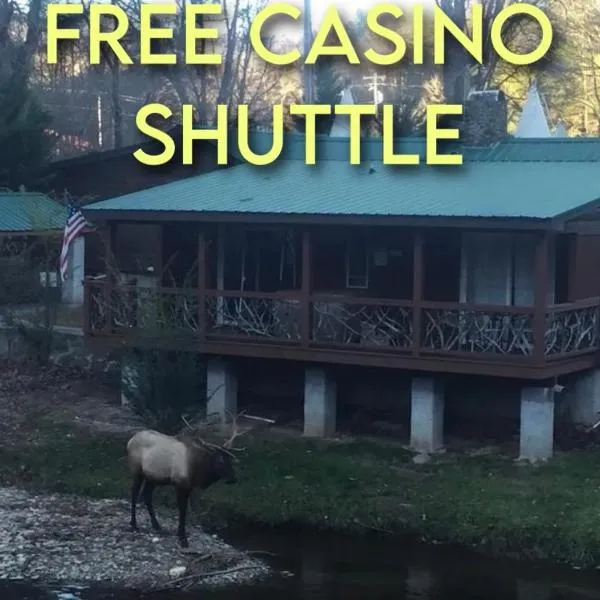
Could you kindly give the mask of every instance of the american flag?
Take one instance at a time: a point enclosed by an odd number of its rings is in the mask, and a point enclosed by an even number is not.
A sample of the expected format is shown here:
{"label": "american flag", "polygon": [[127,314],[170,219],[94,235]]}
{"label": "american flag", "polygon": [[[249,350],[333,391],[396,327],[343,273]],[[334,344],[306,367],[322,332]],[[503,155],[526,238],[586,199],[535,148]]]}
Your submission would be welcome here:
{"label": "american flag", "polygon": [[68,216],[63,235],[62,245],[60,257],[60,272],[62,281],[65,281],[68,268],[68,252],[71,244],[75,239],[83,230],[86,226],[86,221],[80,210],[70,203],[68,210]]}

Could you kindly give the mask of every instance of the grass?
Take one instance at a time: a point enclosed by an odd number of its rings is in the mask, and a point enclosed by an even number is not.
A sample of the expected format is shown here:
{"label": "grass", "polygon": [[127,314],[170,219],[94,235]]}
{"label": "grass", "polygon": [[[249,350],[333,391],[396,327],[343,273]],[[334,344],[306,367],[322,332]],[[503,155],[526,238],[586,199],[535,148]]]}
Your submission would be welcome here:
{"label": "grass", "polygon": [[[537,467],[516,466],[510,459],[488,456],[466,457],[442,457],[425,465],[412,464],[410,452],[373,442],[314,442],[298,439],[250,439],[238,465],[239,485],[217,486],[195,498],[195,509],[201,511],[203,519],[214,522],[239,520],[267,526],[296,525],[358,534],[374,531],[390,534],[413,534],[430,541],[454,542],[494,554],[551,559],[584,567],[600,564],[600,449],[576,451],[556,457],[546,465]],[[92,434],[66,425],[39,421],[30,425],[37,430],[37,444],[18,449],[0,447],[0,483],[22,485],[38,489],[101,497],[128,497],[129,485],[124,459],[125,438],[105,433]],[[158,500],[174,508],[172,491],[160,490]]]}

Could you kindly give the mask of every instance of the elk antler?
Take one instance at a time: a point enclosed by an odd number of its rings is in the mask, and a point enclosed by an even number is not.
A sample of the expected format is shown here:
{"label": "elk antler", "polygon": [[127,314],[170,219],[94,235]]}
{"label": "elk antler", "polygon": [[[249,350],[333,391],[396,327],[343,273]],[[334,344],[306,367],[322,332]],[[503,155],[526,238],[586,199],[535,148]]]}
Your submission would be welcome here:
{"label": "elk antler", "polygon": [[223,448],[233,450],[240,451],[244,449],[233,448],[232,445],[234,440],[238,437],[242,435],[247,432],[239,432],[238,428],[237,419],[240,416],[244,415],[245,411],[240,412],[236,417],[231,412],[227,411],[231,417],[232,427],[232,434],[230,438],[223,444]]}

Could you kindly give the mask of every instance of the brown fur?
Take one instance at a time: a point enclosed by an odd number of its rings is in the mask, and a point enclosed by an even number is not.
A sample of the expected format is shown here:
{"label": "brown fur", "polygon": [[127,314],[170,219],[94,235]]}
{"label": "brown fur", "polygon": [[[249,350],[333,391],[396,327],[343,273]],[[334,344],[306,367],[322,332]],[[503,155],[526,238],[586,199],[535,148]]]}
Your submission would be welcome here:
{"label": "brown fur", "polygon": [[225,480],[228,484],[236,481],[231,455],[224,449],[195,443],[189,436],[168,436],[152,430],[143,430],[135,434],[127,444],[128,465],[133,481],[131,493],[131,530],[137,532],[136,505],[143,486],[143,495],[153,528],[157,531],[161,530],[153,510],[152,495],[156,486],[172,485],[176,488],[179,511],[179,524],[177,534],[183,547],[188,546],[185,531],[186,513],[190,495],[194,488],[205,489],[220,480]]}

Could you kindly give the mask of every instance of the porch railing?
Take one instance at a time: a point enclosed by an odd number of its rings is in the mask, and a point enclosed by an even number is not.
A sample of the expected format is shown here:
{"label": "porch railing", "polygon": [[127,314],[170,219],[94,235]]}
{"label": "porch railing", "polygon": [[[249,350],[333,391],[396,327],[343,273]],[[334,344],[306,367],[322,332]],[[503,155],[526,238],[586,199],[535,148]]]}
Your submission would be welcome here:
{"label": "porch railing", "polygon": [[535,339],[544,339],[543,360],[548,361],[600,350],[600,298],[548,307],[543,317],[543,337],[536,337],[538,317],[532,307],[494,306],[423,302],[417,308],[409,301],[348,297],[344,295],[313,294],[306,299],[299,291],[270,293],[119,286],[93,280],[85,280],[85,330],[91,336],[185,337],[199,340],[228,340],[235,344],[247,342],[377,352],[526,361],[536,361]]}

